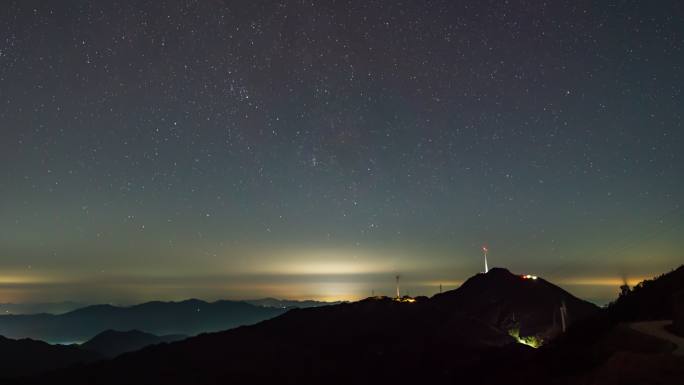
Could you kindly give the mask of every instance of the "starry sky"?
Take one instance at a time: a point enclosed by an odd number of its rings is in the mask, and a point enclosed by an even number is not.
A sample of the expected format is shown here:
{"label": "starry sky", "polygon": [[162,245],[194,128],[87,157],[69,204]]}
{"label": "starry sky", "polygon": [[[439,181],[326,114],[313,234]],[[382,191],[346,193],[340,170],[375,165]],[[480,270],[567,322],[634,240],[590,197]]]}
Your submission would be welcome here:
{"label": "starry sky", "polygon": [[394,292],[394,274],[401,274],[402,292],[418,296],[452,288],[483,269],[481,245],[489,246],[489,265],[542,276],[585,298],[602,304],[613,298],[618,286],[668,271],[683,262],[684,132],[682,125],[684,72],[684,6],[678,1],[458,1],[68,0],[5,0],[0,17],[0,302],[75,300],[130,303],[153,299],[282,297],[302,299],[352,299]]}

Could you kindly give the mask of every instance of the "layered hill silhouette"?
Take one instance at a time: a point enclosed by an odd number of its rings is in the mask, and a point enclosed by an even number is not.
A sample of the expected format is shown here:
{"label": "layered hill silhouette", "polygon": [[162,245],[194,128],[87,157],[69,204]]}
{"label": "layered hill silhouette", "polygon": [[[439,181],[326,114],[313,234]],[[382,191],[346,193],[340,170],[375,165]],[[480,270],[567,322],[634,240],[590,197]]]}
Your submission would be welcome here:
{"label": "layered hill silhouette", "polygon": [[393,381],[402,381],[407,378],[417,380],[423,377],[425,370],[454,378],[459,374],[457,368],[466,367],[481,360],[491,349],[507,345],[514,345],[514,340],[506,334],[471,319],[440,310],[427,304],[398,302],[391,299],[383,298],[325,307],[293,310],[279,317],[254,325],[218,333],[206,334],[167,345],[158,345],[74,370],[64,370],[42,378],[37,383],[106,384],[141,384],[290,383],[359,383]]}
{"label": "layered hill silhouette", "polygon": [[82,345],[73,344],[69,345],[51,344],[31,339],[11,339],[0,336],[0,383],[5,379],[35,375],[42,372],[101,360],[114,357],[124,353],[139,350],[147,346],[176,341],[186,338],[186,336],[178,335],[158,336],[133,330],[125,332],[109,330],[99,334]]}
{"label": "layered hill silhouette", "polygon": [[[648,320],[674,313],[667,298],[653,306],[653,296],[674,297],[684,270],[680,268],[629,291],[606,309],[600,309],[577,298],[543,279],[516,275],[504,269],[492,269],[489,273],[475,275],[458,289],[428,298],[369,298],[358,302],[291,310],[279,316],[256,324],[222,332],[205,334],[172,343],[154,345],[107,360],[61,369],[16,382],[20,384],[214,384],[223,383],[258,384],[359,384],[382,383],[406,384],[427,383],[519,384],[680,384],[684,374],[684,357],[672,355],[672,345],[666,341],[641,333],[630,326],[633,320]],[[544,346],[536,350],[519,343],[509,335],[511,327],[517,327],[522,335],[547,335]],[[558,320],[553,315],[563,302],[567,310],[568,331],[554,338]],[[628,304],[629,313],[620,309]]]}
{"label": "layered hill silhouette", "polygon": [[[352,303],[292,310],[278,317],[253,325],[218,333],[205,334],[170,344],[156,345],[103,362],[93,363],[78,369],[61,370],[36,379],[32,383],[105,384],[183,384],[248,383],[253,384],[280,383],[411,383],[476,381],[488,369],[482,364],[495,359],[499,370],[514,370],[518,361],[534,356],[534,349],[518,343],[509,335],[508,324],[502,322],[509,312],[519,312],[520,324],[529,323],[529,332],[540,333],[552,325],[552,312],[563,300],[574,315],[573,320],[580,320],[583,314],[598,312],[596,308],[543,280],[530,282],[503,269],[495,269],[488,274],[476,275],[458,289],[429,299],[424,297],[413,301],[376,297]],[[487,306],[498,308],[496,317],[483,310]]]}
{"label": "layered hill silhouette", "polygon": [[169,335],[173,334],[194,335],[204,332],[218,331],[255,323],[282,314],[285,309],[258,306],[236,301],[219,301],[210,303],[198,300],[189,300],[180,302],[151,302],[128,307],[120,307],[108,305],[98,305],[90,306],[59,315],[45,314],[23,315],[0,315],[0,333],[9,338],[31,338],[56,343],[68,343],[85,341],[95,335],[109,329],[120,330],[137,330],[158,335]]}
{"label": "layered hill silhouette", "polygon": [[187,338],[187,336],[181,335],[174,335],[158,336],[136,330],[125,331],[107,330],[80,345],[81,348],[90,351],[95,352],[104,357],[108,358],[112,358],[124,353],[135,351],[151,345],[166,343],[177,341]]}
{"label": "layered hill silhouette", "polygon": [[44,342],[27,339],[16,340],[0,337],[0,379],[4,379],[22,376],[35,375],[45,371],[69,366],[75,364],[95,361],[104,358],[100,354],[82,349],[75,345],[66,346],[62,345],[51,345]]}

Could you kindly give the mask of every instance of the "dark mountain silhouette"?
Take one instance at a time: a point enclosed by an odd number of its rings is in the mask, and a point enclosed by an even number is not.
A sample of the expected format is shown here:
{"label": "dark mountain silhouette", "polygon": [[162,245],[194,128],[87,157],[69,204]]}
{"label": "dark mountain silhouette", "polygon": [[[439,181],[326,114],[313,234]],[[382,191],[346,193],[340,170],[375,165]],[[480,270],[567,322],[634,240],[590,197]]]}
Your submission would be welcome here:
{"label": "dark mountain silhouette", "polygon": [[561,320],[560,309],[563,302],[567,310],[566,321],[568,325],[598,312],[599,308],[591,303],[577,298],[566,291],[541,278],[516,275],[503,268],[493,268],[486,274],[477,274],[466,281],[458,289],[435,295],[432,300],[436,303],[480,320],[487,324],[504,331],[519,329],[520,336],[538,336],[546,341],[561,332]]}
{"label": "dark mountain silhouette", "polygon": [[51,370],[76,364],[94,361],[103,358],[99,354],[81,349],[77,346],[51,345],[44,342],[27,339],[16,340],[7,338],[0,336],[0,383],[3,383],[2,379],[21,376],[34,375],[47,370]]}
{"label": "dark mountain silhouette", "polygon": [[670,272],[653,279],[643,281],[627,292],[622,295],[614,302],[609,305],[609,311],[611,316],[617,321],[632,321],[655,320],[673,319],[675,311],[676,299],[678,294],[684,292],[684,264],[678,268]]}
{"label": "dark mountain silhouette", "polygon": [[641,283],[632,290],[624,292],[618,299],[607,308],[585,319],[575,322],[566,333],[542,348],[536,351],[536,355],[519,360],[516,365],[517,369],[508,375],[508,381],[515,383],[549,383],[553,380],[563,379],[563,384],[684,384],[684,357],[671,354],[674,348],[671,342],[638,332],[630,325],[634,321],[668,319],[673,313],[672,305],[678,289],[684,284],[684,266],[671,272]]}
{"label": "dark mountain silhouette", "polygon": [[[229,383],[252,384],[377,384],[458,383],[481,384],[680,384],[684,374],[684,357],[670,355],[673,346],[665,341],[641,333],[615,320],[608,309],[599,309],[573,297],[561,289],[541,279],[525,279],[502,269],[494,269],[488,273],[473,277],[456,290],[429,298],[418,298],[414,301],[376,297],[352,303],[292,310],[273,319],[223,332],[206,334],[173,343],[157,345],[119,356],[112,360],[92,363],[76,368],[60,369],[20,383],[25,384],[210,384]],[[556,307],[559,300],[565,302],[570,318],[568,331],[536,350],[518,343],[508,335],[508,314],[515,312],[521,331],[528,322],[529,333],[544,333],[553,322],[549,309]]]}
{"label": "dark mountain silhouette", "polygon": [[102,357],[112,358],[121,354],[142,349],[147,346],[178,341],[187,338],[187,336],[181,335],[174,335],[158,336],[136,330],[124,331],[106,330],[79,346],[84,349],[99,353]]}
{"label": "dark mountain silhouette", "polygon": [[[412,302],[407,298],[403,301],[382,297],[370,298],[359,302],[292,310],[281,316],[253,325],[219,333],[207,334],[172,344],[155,346],[121,356],[111,361],[92,364],[79,370],[63,370],[41,380],[46,382],[57,381],[75,384],[133,384],[156,383],[164,384],[267,383],[423,383],[430,381],[451,382],[478,379],[488,370],[481,365],[491,359],[498,359],[497,368],[504,368],[534,354],[534,349],[516,343],[505,326],[506,315],[517,311],[520,324],[529,323],[528,329],[534,333],[552,326],[553,311],[564,300],[568,308],[576,314],[575,319],[599,311],[596,307],[580,300],[544,280],[528,281],[503,269],[493,269],[488,275],[480,274],[470,279],[461,288],[430,298],[421,297]],[[495,317],[483,310],[488,307],[496,308]]]}
{"label": "dark mountain silhouette", "polygon": [[300,301],[296,300],[286,300],[273,298],[266,298],[251,300],[245,300],[245,302],[258,306],[272,307],[285,309],[298,308],[303,308],[333,305],[342,303],[342,301],[327,302],[311,300],[304,300]]}
{"label": "dark mountain silhouette", "polygon": [[205,334],[167,345],[158,345],[74,370],[59,371],[36,381],[42,383],[98,384],[151,384],[280,383],[376,383],[418,381],[428,373],[433,373],[438,378],[456,379],[462,376],[461,372],[494,350],[506,346],[519,354],[525,354],[529,348],[515,343],[509,335],[475,320],[433,305],[427,300],[411,303],[385,298],[375,298],[347,304],[292,310],[274,319],[220,333]]}
{"label": "dark mountain silhouette", "polygon": [[676,295],[674,305],[673,324],[673,328],[674,332],[681,336],[684,336],[684,291],[681,291]]}
{"label": "dark mountain silhouette", "polygon": [[242,302],[228,301],[219,301],[210,303],[194,299],[180,302],[151,302],[128,307],[120,307],[108,305],[98,305],[90,306],[59,315],[42,314],[30,315],[0,315],[0,331],[8,338],[23,338],[27,337],[52,342],[64,342],[83,341],[105,330],[138,330],[158,335],[180,334],[193,335],[204,332],[224,330],[261,321],[284,313],[283,309],[256,306]]}

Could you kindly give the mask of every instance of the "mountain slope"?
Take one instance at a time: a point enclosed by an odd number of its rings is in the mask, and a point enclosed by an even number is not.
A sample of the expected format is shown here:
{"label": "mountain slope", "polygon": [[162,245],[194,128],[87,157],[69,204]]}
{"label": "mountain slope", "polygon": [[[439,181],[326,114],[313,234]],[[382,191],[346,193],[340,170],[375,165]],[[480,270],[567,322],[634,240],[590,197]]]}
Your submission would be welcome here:
{"label": "mountain slope", "polygon": [[21,376],[34,375],[47,370],[51,370],[76,364],[94,361],[102,358],[99,354],[81,349],[76,346],[50,345],[44,342],[27,339],[18,340],[10,339],[0,336],[0,379]]}
{"label": "mountain slope", "polygon": [[487,324],[505,331],[518,328],[521,336],[539,336],[548,341],[560,332],[562,323],[560,309],[564,302],[566,309],[566,321],[567,325],[597,313],[599,308],[591,303],[577,298],[561,288],[541,278],[516,275],[503,268],[493,268],[486,274],[477,274],[469,279],[457,289],[436,295],[433,299],[436,304],[448,307],[463,314],[476,318]]}
{"label": "mountain slope", "polygon": [[620,321],[635,321],[669,319],[673,319],[677,302],[677,296],[684,292],[684,264],[678,268],[670,272],[650,280],[646,280],[638,284],[628,292],[618,298],[615,302],[611,303],[608,309],[613,318]]}
{"label": "mountain slope", "polygon": [[673,318],[673,329],[679,336],[684,336],[684,291],[680,291],[675,298],[675,302]]}
{"label": "mountain slope", "polygon": [[502,322],[515,312],[522,328],[536,333],[552,326],[553,311],[564,301],[571,314],[578,318],[597,311],[596,307],[578,299],[561,289],[543,280],[525,280],[503,269],[494,269],[489,274],[472,277],[461,288],[430,298],[421,298],[413,302],[402,302],[383,297],[370,298],[359,302],[292,310],[278,317],[250,326],[219,333],[203,335],[172,344],[155,346],[121,356],[111,361],[94,364],[78,371],[61,371],[43,380],[77,384],[158,383],[162,384],[269,383],[400,383],[451,382],[477,379],[487,369],[480,365],[491,357],[502,362],[498,368],[533,354],[533,349],[515,343]]}
{"label": "mountain slope", "polygon": [[111,358],[127,352],[139,350],[147,346],[177,341],[186,338],[186,336],[180,335],[157,336],[149,333],[145,333],[137,330],[125,331],[106,330],[79,346],[84,349],[98,353],[104,357]]}
{"label": "mountain slope", "polygon": [[[568,309],[568,322],[573,324],[567,334],[583,343],[581,334],[571,333],[574,325],[589,321],[588,317],[605,313],[596,307],[541,279],[525,279],[502,269],[493,269],[490,273],[473,276],[458,289],[430,298],[418,298],[412,302],[376,297],[352,303],[292,310],[278,317],[253,325],[218,333],[205,334],[174,343],[152,346],[107,361],[90,364],[78,369],[60,370],[32,380],[32,384],[66,383],[75,385],[96,384],[207,384],[230,383],[253,384],[349,384],[393,383],[402,384],[429,383],[548,383],[560,372],[573,370],[564,358],[566,353],[576,359],[583,359],[571,349],[533,349],[515,342],[506,329],[514,322],[526,333],[547,333],[554,330],[553,314],[563,301]],[[658,341],[644,345],[655,351],[663,351]],[[582,370],[590,370],[594,364],[588,361],[578,367]],[[618,341],[632,332],[627,330],[614,335]]]}
{"label": "mountain slope", "polygon": [[129,307],[119,307],[108,305],[93,305],[60,315],[41,314],[33,315],[8,315],[0,316],[0,330],[6,336],[12,338],[32,338],[52,342],[62,342],[83,341],[105,330],[111,329],[120,330],[138,330],[158,335],[180,334],[193,335],[204,332],[224,330],[247,324],[252,324],[281,314],[285,311],[281,309],[256,306],[242,302],[228,301],[220,301],[209,303],[198,300],[189,300],[180,302],[151,302]]}
{"label": "mountain slope", "polygon": [[[673,355],[673,344],[667,340],[639,332],[631,322],[667,318],[672,314],[673,301],[684,282],[684,268],[681,267],[671,272],[641,283],[634,289],[624,294],[607,308],[586,319],[575,322],[564,335],[539,350],[539,355],[526,362],[519,362],[517,366],[518,370],[505,376],[509,382],[524,381],[529,384],[531,379],[543,379],[538,383],[552,383],[551,378],[564,379],[562,383],[575,384],[681,384],[684,377],[684,356]],[[531,378],[528,373],[534,374]]]}
{"label": "mountain slope", "polygon": [[477,321],[434,306],[429,300],[407,303],[385,298],[375,298],[347,304],[292,310],[282,316],[253,325],[213,334],[206,334],[171,344],[154,346],[76,370],[64,370],[41,379],[38,383],[101,384],[181,384],[250,383],[375,383],[419,381],[431,378],[453,380],[463,377],[466,369],[497,348],[504,347],[525,355],[527,348],[514,342],[510,336]]}

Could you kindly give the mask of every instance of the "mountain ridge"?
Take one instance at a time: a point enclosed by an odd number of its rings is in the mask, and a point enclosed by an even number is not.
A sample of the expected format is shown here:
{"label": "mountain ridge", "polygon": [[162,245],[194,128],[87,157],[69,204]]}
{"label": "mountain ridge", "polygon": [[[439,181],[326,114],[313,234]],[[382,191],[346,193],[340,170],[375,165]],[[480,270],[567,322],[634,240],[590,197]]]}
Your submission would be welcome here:
{"label": "mountain ridge", "polygon": [[126,330],[136,329],[157,335],[181,334],[192,335],[204,332],[224,330],[243,325],[255,323],[284,313],[283,309],[256,306],[240,301],[223,301],[209,302],[193,299],[177,302],[166,302],[156,301],[130,306],[122,307],[104,304],[89,306],[59,315],[44,314],[26,315],[0,315],[0,329],[5,336],[11,338],[32,338],[56,343],[84,341],[107,329]]}
{"label": "mountain ridge", "polygon": [[[496,296],[509,294],[514,300],[519,293],[509,288],[510,284],[525,290],[548,291],[552,294],[531,297],[532,302],[541,300],[539,313],[546,313],[549,299],[567,298],[570,303],[575,297],[554,285],[538,279],[533,283],[507,271],[494,269],[487,275],[477,274],[460,288],[431,297],[405,298],[372,297],[356,302],[291,310],[272,319],[222,332],[208,333],[170,344],[152,346],[120,356],[113,360],[87,365],[79,370],[61,370],[41,379],[38,383],[55,381],[77,385],[126,383],[133,384],[160,383],[170,384],[259,383],[418,383],[428,381],[453,381],[476,378],[482,362],[486,362],[488,357],[512,356],[518,359],[535,355],[535,350],[519,343],[504,326],[482,316],[477,306],[461,306],[482,300],[478,295],[464,301],[463,296],[472,296],[473,289],[483,284],[495,288],[489,291],[498,307],[501,299]],[[498,313],[506,314],[507,308]]]}
{"label": "mountain ridge", "polygon": [[[669,345],[616,322],[608,309],[599,309],[539,277],[513,274],[504,269],[493,269],[489,273],[474,275],[459,288],[431,297],[404,298],[372,297],[360,301],[329,306],[295,309],[256,324],[216,333],[207,333],[169,344],[155,345],[108,360],[54,371],[30,379],[19,384],[68,384],[72,385],[143,384],[214,384],[218,383],[281,384],[356,384],[386,383],[409,384],[434,382],[547,384],[552,383],[575,384],[604,383],[611,378],[624,378],[630,384],[644,383],[653,378],[672,384],[684,372],[681,358],[668,356]],[[567,332],[536,349],[523,345],[506,330],[507,324],[500,322],[519,309],[543,316],[535,332],[541,333],[548,328],[548,306],[555,307],[564,300],[571,315]],[[528,320],[520,312],[517,316],[521,329]],[[662,285],[657,283],[638,290],[654,290]],[[586,318],[580,318],[583,306],[589,308]],[[626,376],[618,374],[626,368],[630,374]],[[496,309],[493,313],[481,310],[489,307]],[[639,301],[650,298],[640,293]]]}
{"label": "mountain ridge", "polygon": [[518,328],[521,335],[536,335],[545,340],[553,338],[562,331],[561,306],[566,308],[565,320],[567,328],[576,320],[587,318],[599,310],[597,306],[587,301],[578,298],[556,285],[540,277],[514,274],[505,268],[495,267],[484,273],[476,274],[465,281],[459,288],[435,295],[431,298],[442,306],[453,306],[462,312],[503,330]]}
{"label": "mountain ridge", "polygon": [[148,346],[178,341],[187,338],[187,336],[181,335],[175,335],[157,336],[153,334],[143,332],[138,330],[120,331],[110,329],[102,332],[79,346],[83,349],[95,352],[106,358],[112,358],[125,353],[139,350]]}
{"label": "mountain ridge", "polygon": [[20,377],[39,374],[42,372],[84,363],[92,362],[103,358],[104,357],[94,352],[88,351],[74,345],[52,345],[45,342],[27,338],[23,339],[12,339],[0,336],[0,379],[6,379],[14,377]]}

